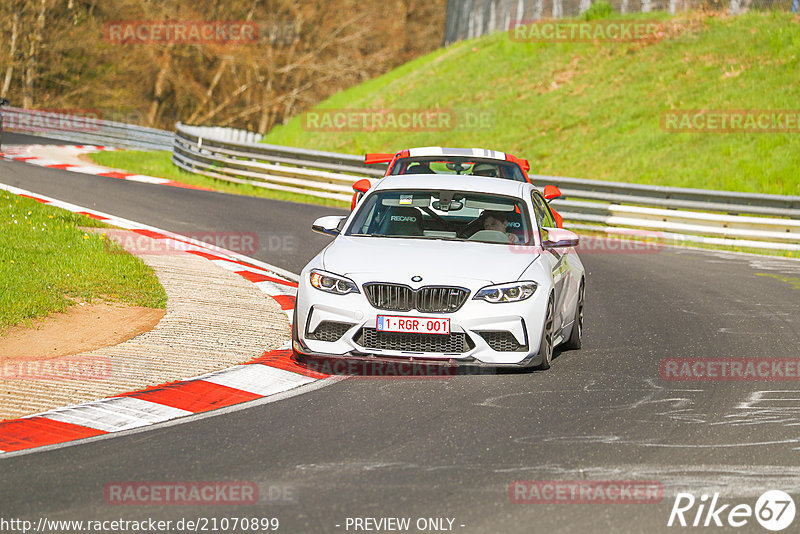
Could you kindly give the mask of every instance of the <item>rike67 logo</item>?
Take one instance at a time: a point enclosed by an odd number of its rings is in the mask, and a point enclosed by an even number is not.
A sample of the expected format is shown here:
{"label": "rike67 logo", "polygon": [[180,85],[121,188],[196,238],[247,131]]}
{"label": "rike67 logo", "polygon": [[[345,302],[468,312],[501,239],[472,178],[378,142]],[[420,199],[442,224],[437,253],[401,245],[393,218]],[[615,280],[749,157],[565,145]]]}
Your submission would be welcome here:
{"label": "rike67 logo", "polygon": [[792,524],[796,511],[795,504],[791,496],[781,490],[770,490],[762,494],[757,500],[754,507],[744,503],[733,505],[729,503],[723,504],[719,502],[719,493],[715,493],[709,502],[709,495],[704,494],[698,499],[690,493],[677,493],[668,521],[666,526],[681,526],[706,527],[713,526],[738,528],[751,523],[753,519],[765,529],[777,532],[785,529]]}

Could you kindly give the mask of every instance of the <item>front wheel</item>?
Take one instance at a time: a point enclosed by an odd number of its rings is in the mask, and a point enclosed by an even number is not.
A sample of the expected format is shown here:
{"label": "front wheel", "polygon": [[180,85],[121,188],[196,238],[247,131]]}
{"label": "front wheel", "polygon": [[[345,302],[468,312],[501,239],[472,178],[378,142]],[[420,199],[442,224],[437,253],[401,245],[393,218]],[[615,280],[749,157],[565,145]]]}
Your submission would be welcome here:
{"label": "front wheel", "polygon": [[541,364],[536,368],[539,370],[546,370],[550,368],[553,354],[554,322],[554,307],[553,296],[551,295],[548,301],[546,317],[544,323],[539,353],[542,358]]}
{"label": "front wheel", "polygon": [[304,355],[300,354],[294,349],[295,345],[295,342],[299,341],[299,336],[297,330],[297,316],[298,318],[297,309],[296,304],[293,311],[293,315],[291,328],[292,348],[292,355],[294,359],[298,362],[302,363],[304,359]]}
{"label": "front wheel", "polygon": [[581,348],[582,342],[583,321],[584,313],[584,305],[585,285],[583,280],[581,282],[578,293],[575,316],[570,337],[565,344],[565,348],[576,350]]}

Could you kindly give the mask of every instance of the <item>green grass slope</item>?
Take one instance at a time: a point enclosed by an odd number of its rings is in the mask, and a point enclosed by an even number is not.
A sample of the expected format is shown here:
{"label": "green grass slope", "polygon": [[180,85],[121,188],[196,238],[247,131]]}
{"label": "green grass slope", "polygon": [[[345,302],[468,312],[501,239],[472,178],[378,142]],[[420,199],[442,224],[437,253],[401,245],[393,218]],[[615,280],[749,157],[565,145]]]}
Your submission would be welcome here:
{"label": "green grass slope", "polygon": [[140,259],[130,254],[104,235],[83,230],[84,227],[103,227],[107,226],[90,218],[36,202],[30,199],[2,192],[0,196],[0,296],[0,337],[11,326],[27,323],[32,319],[63,311],[81,301],[108,300],[155,308],[166,308],[167,296],[153,270]]}
{"label": "green grass slope", "polygon": [[459,118],[482,116],[483,123],[475,127],[462,123],[446,131],[307,131],[300,116],[270,132],[263,142],[342,152],[393,151],[409,147],[429,145],[494,148],[530,159],[533,173],[641,183],[795,195],[800,195],[800,133],[674,133],[661,128],[661,113],[672,110],[792,110],[800,114],[800,18],[786,13],[752,13],[737,17],[691,13],[671,17],[653,13],[616,18],[657,18],[665,22],[668,35],[659,42],[532,43],[512,41],[506,32],[466,41],[421,57],[387,74],[337,94],[314,109],[417,109],[440,108],[454,110]]}

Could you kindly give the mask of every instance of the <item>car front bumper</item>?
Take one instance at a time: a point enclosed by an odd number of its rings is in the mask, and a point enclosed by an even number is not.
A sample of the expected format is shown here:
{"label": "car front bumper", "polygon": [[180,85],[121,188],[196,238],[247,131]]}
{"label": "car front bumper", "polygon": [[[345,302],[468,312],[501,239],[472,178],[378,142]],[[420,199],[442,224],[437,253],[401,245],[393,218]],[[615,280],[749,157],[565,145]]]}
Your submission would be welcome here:
{"label": "car front bumper", "polygon": [[[308,356],[350,358],[380,358],[435,361],[497,366],[525,366],[539,364],[538,355],[548,296],[548,288],[539,287],[532,297],[522,302],[492,304],[482,300],[473,300],[474,289],[460,309],[452,313],[424,313],[414,310],[407,312],[376,309],[369,302],[363,292],[337,296],[311,287],[307,276],[303,276],[298,290],[293,331],[293,347],[295,352]],[[377,315],[450,319],[450,334],[405,334],[376,332]]]}

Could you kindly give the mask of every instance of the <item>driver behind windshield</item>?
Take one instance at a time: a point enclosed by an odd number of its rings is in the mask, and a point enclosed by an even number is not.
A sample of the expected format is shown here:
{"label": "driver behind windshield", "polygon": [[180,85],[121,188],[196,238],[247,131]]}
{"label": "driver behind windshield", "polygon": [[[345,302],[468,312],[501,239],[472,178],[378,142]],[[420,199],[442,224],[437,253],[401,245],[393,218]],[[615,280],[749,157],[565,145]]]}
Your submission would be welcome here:
{"label": "driver behind windshield", "polygon": [[506,234],[509,242],[518,244],[519,240],[515,234],[507,232],[509,222],[507,213],[502,211],[490,210],[484,210],[478,219],[482,224],[482,228],[479,227],[478,230],[501,232]]}

